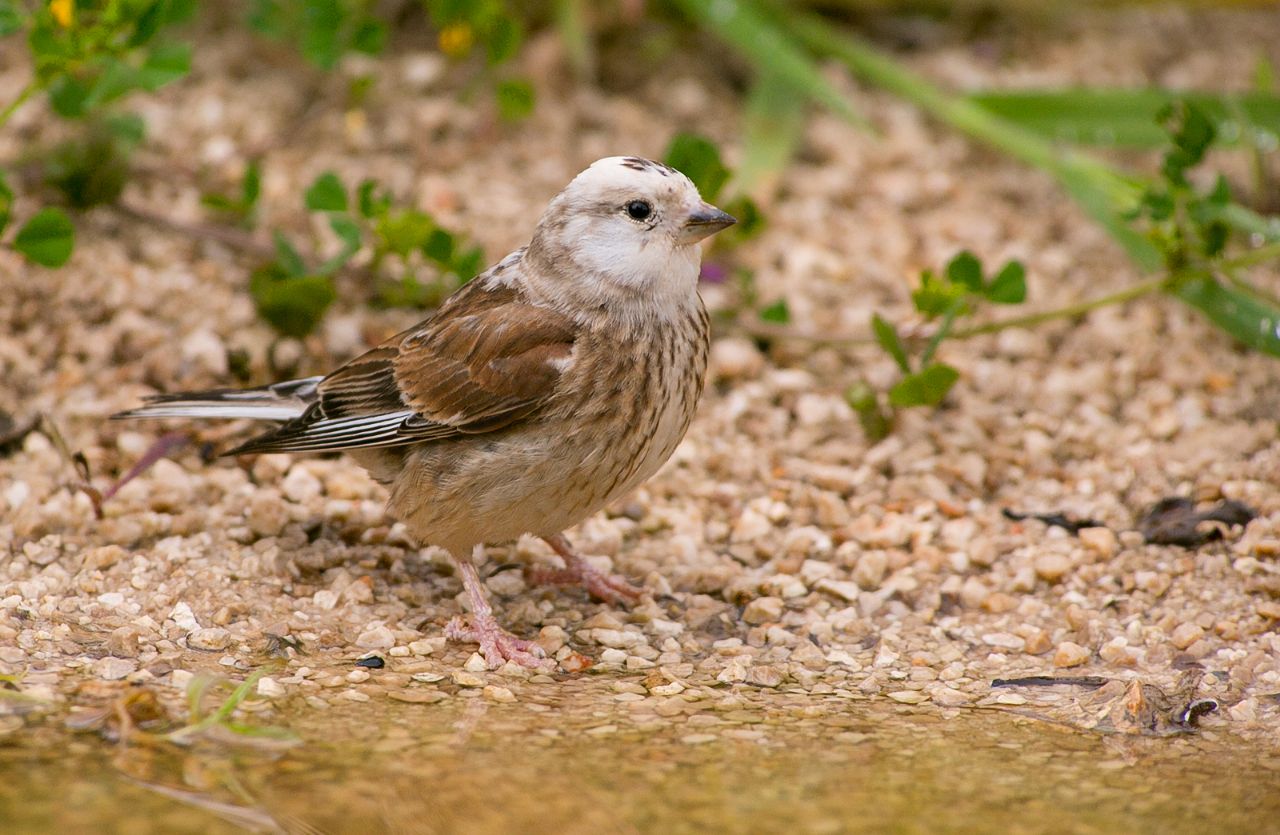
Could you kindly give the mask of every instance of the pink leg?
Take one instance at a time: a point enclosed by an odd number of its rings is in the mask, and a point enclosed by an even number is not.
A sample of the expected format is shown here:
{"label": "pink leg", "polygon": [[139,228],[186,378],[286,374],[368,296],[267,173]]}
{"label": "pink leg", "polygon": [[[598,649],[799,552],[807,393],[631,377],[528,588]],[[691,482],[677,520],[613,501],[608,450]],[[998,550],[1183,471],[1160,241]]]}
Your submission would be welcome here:
{"label": "pink leg", "polygon": [[523,666],[534,668],[539,667],[546,653],[536,643],[518,638],[498,625],[487,600],[475,566],[471,559],[455,559],[472,608],[469,622],[460,616],[453,618],[445,628],[445,635],[449,640],[479,643],[482,654],[491,669],[496,669],[508,661],[513,661]]}
{"label": "pink leg", "polygon": [[566,568],[561,570],[541,568],[528,569],[527,574],[532,583],[544,585],[580,585],[596,598],[613,604],[628,604],[636,602],[643,591],[620,576],[604,574],[574,552],[571,544],[563,534],[542,538],[565,560]]}

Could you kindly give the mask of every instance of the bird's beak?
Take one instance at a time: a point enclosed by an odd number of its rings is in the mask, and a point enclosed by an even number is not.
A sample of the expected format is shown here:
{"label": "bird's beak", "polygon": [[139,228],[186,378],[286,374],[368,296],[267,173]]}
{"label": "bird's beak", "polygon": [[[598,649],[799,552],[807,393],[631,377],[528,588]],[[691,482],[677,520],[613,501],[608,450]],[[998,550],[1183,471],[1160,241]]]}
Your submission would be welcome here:
{"label": "bird's beak", "polygon": [[691,244],[702,240],[736,223],[736,219],[725,212],[707,203],[702,203],[690,214],[681,228],[679,237],[682,244]]}

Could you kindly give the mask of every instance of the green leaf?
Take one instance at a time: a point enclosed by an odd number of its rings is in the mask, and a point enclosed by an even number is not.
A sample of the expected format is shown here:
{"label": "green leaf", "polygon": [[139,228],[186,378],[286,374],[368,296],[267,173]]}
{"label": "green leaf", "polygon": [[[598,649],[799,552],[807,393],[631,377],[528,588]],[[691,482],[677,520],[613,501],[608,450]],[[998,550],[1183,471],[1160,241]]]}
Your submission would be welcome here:
{"label": "green leaf", "polygon": [[136,84],[149,91],[154,91],[189,74],[191,66],[191,48],[188,44],[172,43],[157,46],[148,53],[136,74]]}
{"label": "green leaf", "polygon": [[485,41],[488,62],[492,65],[503,64],[515,56],[523,39],[523,32],[519,21],[512,16],[506,15],[496,19],[486,34]]}
{"label": "green leaf", "polygon": [[1275,68],[1266,54],[1261,54],[1256,62],[1253,74],[1252,85],[1255,91],[1264,93],[1277,91],[1277,81]]}
{"label": "green leaf", "polygon": [[30,218],[19,230],[13,242],[13,248],[35,263],[48,267],[60,267],[68,261],[74,248],[75,230],[70,218],[60,209],[46,207]]}
{"label": "green leaf", "polygon": [[320,275],[331,275],[347,263],[350,259],[360,248],[362,241],[362,236],[359,226],[348,216],[344,214],[334,214],[329,217],[330,227],[343,243],[341,250],[334,256],[323,263],[316,271]]}
{"label": "green leaf", "polygon": [[254,271],[250,280],[250,292],[259,315],[282,335],[301,339],[312,332],[336,297],[331,278],[317,275],[290,277],[284,276],[277,264],[269,264]]}
{"label": "green leaf", "polygon": [[0,5],[0,37],[4,37],[16,33],[22,29],[22,19],[16,6],[10,2],[2,2]]}
{"label": "green leaf", "polygon": [[718,149],[709,139],[696,134],[680,133],[673,138],[664,156],[664,163],[684,173],[694,183],[703,199],[709,202],[715,201],[730,175],[728,168],[723,164]]}
{"label": "green leaf", "polygon": [[1001,304],[1019,304],[1025,301],[1026,295],[1025,270],[1020,262],[1013,260],[1005,264],[984,292],[985,297],[990,301]]}
{"label": "green leaf", "polygon": [[461,283],[466,283],[479,274],[484,265],[484,251],[477,246],[455,257],[452,266],[452,271],[457,276]]}
{"label": "green leaf", "polygon": [[941,403],[959,378],[959,372],[951,366],[941,363],[936,363],[925,368],[917,373],[906,376],[891,388],[889,395],[890,405],[901,408],[916,406],[935,406]]}
{"label": "green leaf", "polygon": [[378,195],[378,183],[370,178],[361,182],[357,190],[357,205],[360,215],[367,219],[371,219],[386,212],[391,202],[390,197],[385,194]]}
{"label": "green leaf", "polygon": [[1199,310],[1217,326],[1248,347],[1275,356],[1280,356],[1280,309],[1269,303],[1264,298],[1237,285],[1227,285],[1209,276],[1199,276],[1177,283],[1172,292],[1183,301]]}
{"label": "green leaf", "polygon": [[959,286],[972,293],[981,293],[983,289],[983,279],[981,262],[970,252],[965,249],[951,259],[946,266],[945,272],[948,280],[952,283]]}
{"label": "green leaf", "polygon": [[425,256],[439,265],[447,267],[451,262],[454,251],[454,236],[446,231],[437,227],[433,229],[420,248]]}
{"label": "green leaf", "polygon": [[261,170],[260,161],[256,158],[249,161],[246,167],[241,186],[241,203],[243,209],[246,213],[255,208],[260,196],[261,188]]}
{"label": "green leaf", "polygon": [[14,195],[11,188],[9,187],[5,176],[3,170],[0,170],[0,233],[2,235],[10,220]]}
{"label": "green leaf", "polygon": [[337,214],[330,217],[330,227],[343,243],[345,248],[351,249],[354,253],[360,246],[362,237],[360,227],[349,217],[343,214]]}
{"label": "green leaf", "polygon": [[146,126],[144,121],[139,115],[132,113],[116,113],[106,116],[105,126],[111,135],[129,145],[139,145],[145,137]]}
{"label": "green leaf", "polygon": [[340,0],[309,0],[302,4],[301,39],[301,51],[306,58],[322,69],[328,70],[333,68],[341,57],[342,47],[340,38],[346,13]]}
{"label": "green leaf", "polygon": [[935,318],[946,313],[957,299],[963,296],[963,286],[954,284],[939,278],[930,270],[922,271],[920,287],[911,294],[914,307],[920,313],[928,318]]}
{"label": "green leaf", "polygon": [[119,98],[139,86],[137,70],[124,61],[108,56],[103,62],[103,69],[84,98],[81,106],[84,111],[88,111]]}
{"label": "green leaf", "polygon": [[876,313],[874,313],[871,321],[873,333],[877,342],[893,359],[904,374],[910,374],[911,370],[907,353],[895,326]]}
{"label": "green leaf", "polygon": [[892,428],[892,417],[881,407],[878,395],[867,383],[861,381],[849,387],[845,393],[845,400],[854,410],[858,417],[861,426],[868,439],[874,443],[886,438]]}
{"label": "green leaf", "polygon": [[734,199],[725,205],[724,210],[735,218],[738,222],[721,234],[721,239],[726,239],[734,243],[740,243],[758,235],[764,229],[765,219],[757,204],[748,197],[742,196]]}
{"label": "green leaf", "polygon": [[425,245],[435,229],[435,223],[429,215],[416,209],[408,209],[393,213],[389,212],[375,223],[375,232],[381,242],[380,249],[404,257]]}
{"label": "green leaf", "polygon": [[47,158],[44,173],[46,181],[60,190],[71,205],[78,208],[114,203],[122,193],[129,174],[129,161],[132,145],[121,140],[108,124],[93,121],[80,139],[60,143]]}
{"label": "green leaf", "polygon": [[335,173],[331,171],[326,171],[319,176],[306,191],[304,198],[306,208],[311,211],[345,211],[347,207],[347,196],[343,185]]}
{"label": "green leaf", "polygon": [[277,263],[287,277],[298,277],[307,274],[307,268],[301,256],[280,230],[275,230],[273,237],[277,255]]}
{"label": "green leaf", "polygon": [[136,17],[133,30],[127,42],[130,47],[137,47],[145,44],[155,36],[163,22],[165,0],[155,0]]}
{"label": "green leaf", "polygon": [[370,55],[380,55],[385,48],[387,37],[387,26],[381,21],[372,17],[365,17],[357,26],[351,38],[351,48],[356,51]]}
{"label": "green leaf", "polygon": [[790,322],[790,313],[785,297],[767,306],[760,310],[759,316],[762,321],[778,324],[786,324]]}
{"label": "green leaf", "polygon": [[67,75],[61,75],[52,81],[49,90],[49,97],[50,105],[58,115],[64,118],[78,118],[84,115],[87,109],[86,104],[90,91],[88,87],[80,80]]}
{"label": "green leaf", "polygon": [[519,79],[501,81],[496,85],[495,92],[500,117],[504,120],[510,122],[519,121],[528,117],[533,111],[535,104],[535,93],[532,84],[526,80]]}

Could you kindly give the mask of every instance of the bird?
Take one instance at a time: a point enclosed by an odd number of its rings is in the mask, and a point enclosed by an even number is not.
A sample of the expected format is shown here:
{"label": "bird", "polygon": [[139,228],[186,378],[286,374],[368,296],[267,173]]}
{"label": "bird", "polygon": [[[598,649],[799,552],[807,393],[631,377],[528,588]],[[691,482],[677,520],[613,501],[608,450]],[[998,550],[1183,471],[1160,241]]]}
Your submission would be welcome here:
{"label": "bird", "polygon": [[538,643],[518,637],[498,624],[477,570],[486,547],[530,534],[540,537],[563,559],[566,568],[530,572],[536,582],[580,585],[596,598],[619,605],[637,600],[641,591],[625,579],[597,570],[577,552],[564,532],[646,481],[666,462],[687,432],[703,389],[710,342],[709,317],[698,291],[702,241],[737,221],[703,199],[688,176],[665,164],[636,156],[614,156],[593,162],[550,201],[525,244],[456,290],[429,317],[326,374],[250,388],[152,395],[140,406],[112,418],[217,418],[274,421],[277,425],[222,454],[345,452],[388,489],[388,511],[422,545],[440,546],[452,556],[471,611],[453,618],[444,629],[449,640],[475,643],[490,669],[510,662],[534,668],[548,663]]}

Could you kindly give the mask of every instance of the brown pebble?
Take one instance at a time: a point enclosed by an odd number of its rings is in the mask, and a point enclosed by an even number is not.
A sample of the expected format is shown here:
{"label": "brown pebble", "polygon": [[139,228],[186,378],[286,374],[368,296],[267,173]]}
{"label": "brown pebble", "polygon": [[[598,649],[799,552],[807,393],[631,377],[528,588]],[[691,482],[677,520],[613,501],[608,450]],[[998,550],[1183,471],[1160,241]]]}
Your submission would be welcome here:
{"label": "brown pebble", "polygon": [[1184,622],[1175,628],[1170,637],[1170,639],[1174,646],[1182,650],[1186,649],[1198,640],[1204,635],[1204,629],[1194,622]]}
{"label": "brown pebble", "polygon": [[387,692],[389,698],[401,702],[419,704],[431,704],[444,700],[448,696],[439,690],[425,689],[407,689],[405,690],[392,690]]}
{"label": "brown pebble", "polygon": [[1119,546],[1119,541],[1116,535],[1109,527],[1090,527],[1080,529],[1078,533],[1079,540],[1086,548],[1102,559],[1109,559],[1115,555]]}
{"label": "brown pebble", "polygon": [[1071,561],[1066,557],[1059,554],[1045,554],[1036,558],[1034,562],[1034,568],[1037,575],[1042,579],[1050,583],[1058,583],[1071,569]]}
{"label": "brown pebble", "polygon": [[1090,654],[1085,648],[1073,642],[1067,641],[1059,644],[1055,652],[1053,660],[1055,667],[1066,668],[1078,666],[1088,661]]}

